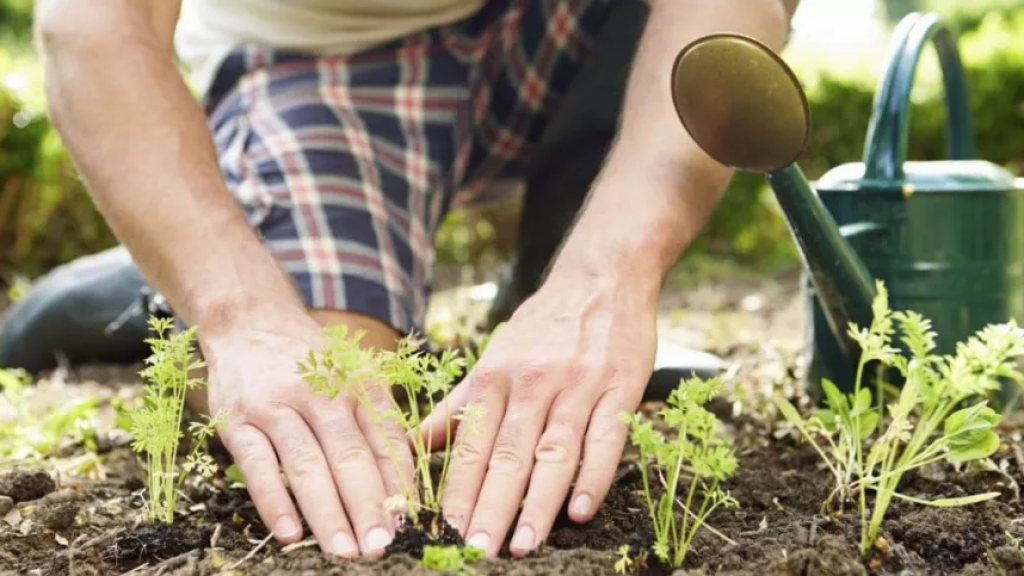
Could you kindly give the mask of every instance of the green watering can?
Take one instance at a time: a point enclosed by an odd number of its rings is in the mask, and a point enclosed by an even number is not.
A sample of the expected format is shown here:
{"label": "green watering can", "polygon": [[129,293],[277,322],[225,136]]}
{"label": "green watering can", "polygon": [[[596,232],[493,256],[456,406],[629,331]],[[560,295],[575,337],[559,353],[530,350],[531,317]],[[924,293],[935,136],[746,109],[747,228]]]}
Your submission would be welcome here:
{"label": "green watering can", "polygon": [[[892,309],[914,310],[933,320],[939,353],[954,353],[956,344],[986,325],[1024,317],[1024,184],[998,165],[977,159],[964,74],[953,35],[938,15],[914,13],[904,18],[895,28],[884,76],[874,101],[863,161],[834,167],[811,186],[796,163],[809,141],[810,117],[807,100],[795,74],[774,51],[752,38],[730,33],[706,35],[682,49],[675,62],[672,80],[673,99],[681,122],[700,147],[720,163],[742,170],[765,172],[804,260],[811,350],[808,384],[812,394],[818,395],[821,378],[830,378],[841,390],[852,391],[860,349],[846,332],[851,321],[865,327],[870,323],[875,278],[885,281]],[[941,63],[946,98],[948,161],[906,161],[910,92],[922,49],[931,40]]]}

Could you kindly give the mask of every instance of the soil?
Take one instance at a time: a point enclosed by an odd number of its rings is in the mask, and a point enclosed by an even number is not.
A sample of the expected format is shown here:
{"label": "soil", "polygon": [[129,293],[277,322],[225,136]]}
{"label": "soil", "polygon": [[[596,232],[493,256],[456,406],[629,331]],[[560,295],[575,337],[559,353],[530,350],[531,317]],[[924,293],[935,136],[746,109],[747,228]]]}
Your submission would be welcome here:
{"label": "soil", "polygon": [[[937,508],[897,501],[891,507],[875,551],[865,559],[858,552],[858,517],[849,513],[838,518],[820,515],[820,504],[831,489],[830,479],[815,451],[798,439],[762,399],[772,391],[783,390],[806,409],[808,400],[798,397],[800,372],[799,345],[771,335],[789,328],[791,340],[799,338],[800,306],[794,277],[715,281],[720,288],[710,305],[699,300],[708,286],[693,288],[689,297],[666,305],[660,324],[665,331],[710,325],[715,317],[735,328],[718,345],[705,338],[702,344],[731,361],[726,378],[728,394],[711,405],[734,438],[739,464],[737,474],[723,485],[741,505],[716,511],[697,538],[683,568],[675,572],[649,559],[636,569],[638,574],[833,575],[947,574],[951,575],[1024,574],[1024,509],[1017,490],[1024,481],[1024,414],[1009,414],[1000,431],[1004,444],[993,458],[996,470],[955,469],[944,465],[906,476],[899,491],[922,498],[960,496],[985,491],[999,491],[999,499],[963,508]],[[335,574],[368,575],[431,574],[416,562],[427,540],[421,530],[401,532],[382,561],[343,561],[325,557],[311,540],[285,547],[270,539],[245,491],[223,476],[185,483],[175,523],[169,526],[144,522],[144,474],[123,436],[112,430],[98,442],[100,463],[84,472],[66,463],[80,461],[85,449],[71,446],[58,457],[34,465],[0,466],[0,496],[10,497],[14,506],[0,517],[0,574],[59,575],[126,574]],[[628,544],[633,554],[650,548],[653,539],[634,453],[627,448],[611,492],[594,520],[582,526],[571,523],[563,511],[544,547],[530,558],[484,560],[472,566],[479,574],[512,575],[557,574],[565,576],[614,574],[619,547]],[[139,390],[132,367],[91,369],[62,375],[61,393],[98,394],[108,421],[110,400]],[[685,318],[672,315],[681,300],[687,306]],[[444,541],[458,542],[458,534],[444,529]],[[41,396],[50,384],[42,382]]]}

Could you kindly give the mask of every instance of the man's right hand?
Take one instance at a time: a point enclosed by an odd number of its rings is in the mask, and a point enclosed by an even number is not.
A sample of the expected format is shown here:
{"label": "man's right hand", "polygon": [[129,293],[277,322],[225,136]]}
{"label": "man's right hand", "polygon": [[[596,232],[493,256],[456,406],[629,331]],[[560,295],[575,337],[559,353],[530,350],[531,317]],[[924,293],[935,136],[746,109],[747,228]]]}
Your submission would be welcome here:
{"label": "man's right hand", "polygon": [[[228,330],[205,337],[200,325],[199,340],[209,371],[208,407],[212,415],[226,409],[226,419],[219,432],[244,477],[252,499],[266,525],[283,544],[300,540],[303,534],[299,516],[279,472],[282,468],[303,515],[324,552],[351,558],[361,554],[378,558],[392,539],[396,524],[384,506],[387,497],[400,493],[400,472],[407,486],[413,486],[413,460],[403,431],[395,424],[385,430],[391,451],[400,461],[397,466],[389,457],[383,433],[375,428],[354,398],[341,394],[332,400],[313,392],[299,374],[298,363],[322,345],[322,326],[305,312],[266,313],[262,311]],[[390,405],[384,387],[371,386],[373,402]]]}

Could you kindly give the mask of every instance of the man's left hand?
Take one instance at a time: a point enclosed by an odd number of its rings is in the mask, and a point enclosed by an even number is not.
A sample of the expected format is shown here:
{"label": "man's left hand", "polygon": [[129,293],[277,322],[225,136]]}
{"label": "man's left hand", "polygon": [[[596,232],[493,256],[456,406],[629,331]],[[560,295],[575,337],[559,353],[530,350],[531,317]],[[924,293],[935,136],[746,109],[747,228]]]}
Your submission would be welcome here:
{"label": "man's left hand", "polygon": [[444,441],[446,413],[453,415],[466,403],[484,408],[483,423],[464,438],[457,434],[457,447],[443,501],[444,516],[466,537],[468,544],[484,549],[490,557],[498,553],[522,502],[523,508],[510,546],[512,554],[522,557],[546,539],[575,477],[579,475],[569,503],[569,517],[578,523],[591,520],[614,480],[628,432],[617,414],[636,410],[652,371],[656,345],[656,297],[633,289],[620,278],[582,276],[575,278],[551,278],[515,312],[504,327],[496,333],[478,363],[449,396],[447,412],[442,404],[421,428],[435,446]]}

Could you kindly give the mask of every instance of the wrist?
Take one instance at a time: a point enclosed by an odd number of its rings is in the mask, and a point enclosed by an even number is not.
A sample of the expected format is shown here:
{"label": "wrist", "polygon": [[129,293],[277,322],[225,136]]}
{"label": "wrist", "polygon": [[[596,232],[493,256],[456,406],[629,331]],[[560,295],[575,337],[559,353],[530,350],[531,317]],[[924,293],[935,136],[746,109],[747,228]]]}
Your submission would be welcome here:
{"label": "wrist", "polygon": [[291,298],[272,295],[261,296],[249,291],[240,290],[234,293],[210,294],[197,301],[195,312],[197,329],[204,339],[217,338],[254,325],[264,325],[275,322],[277,318],[309,314],[304,307],[293,302]]}
{"label": "wrist", "polygon": [[617,278],[632,289],[656,294],[669,271],[703,226],[726,188],[731,172],[699,155],[676,157],[673,162],[645,164],[630,153],[615,150],[598,179],[577,224],[570,233],[551,270],[552,276],[566,274]]}
{"label": "wrist", "polygon": [[659,253],[657,246],[660,242],[653,238],[617,234],[608,230],[598,233],[591,233],[589,227],[576,227],[554,261],[547,279],[553,283],[569,281],[624,287],[648,301],[656,301],[667,267]]}
{"label": "wrist", "polygon": [[[257,244],[249,258],[242,263],[227,267],[215,275],[195,275],[196,281],[187,297],[193,317],[192,321],[205,338],[213,338],[252,326],[272,324],[282,318],[294,320],[297,316],[308,316],[308,310],[289,280],[270,255]],[[244,244],[237,244],[240,251],[245,253]],[[230,273],[235,270],[246,272],[243,274]]]}

